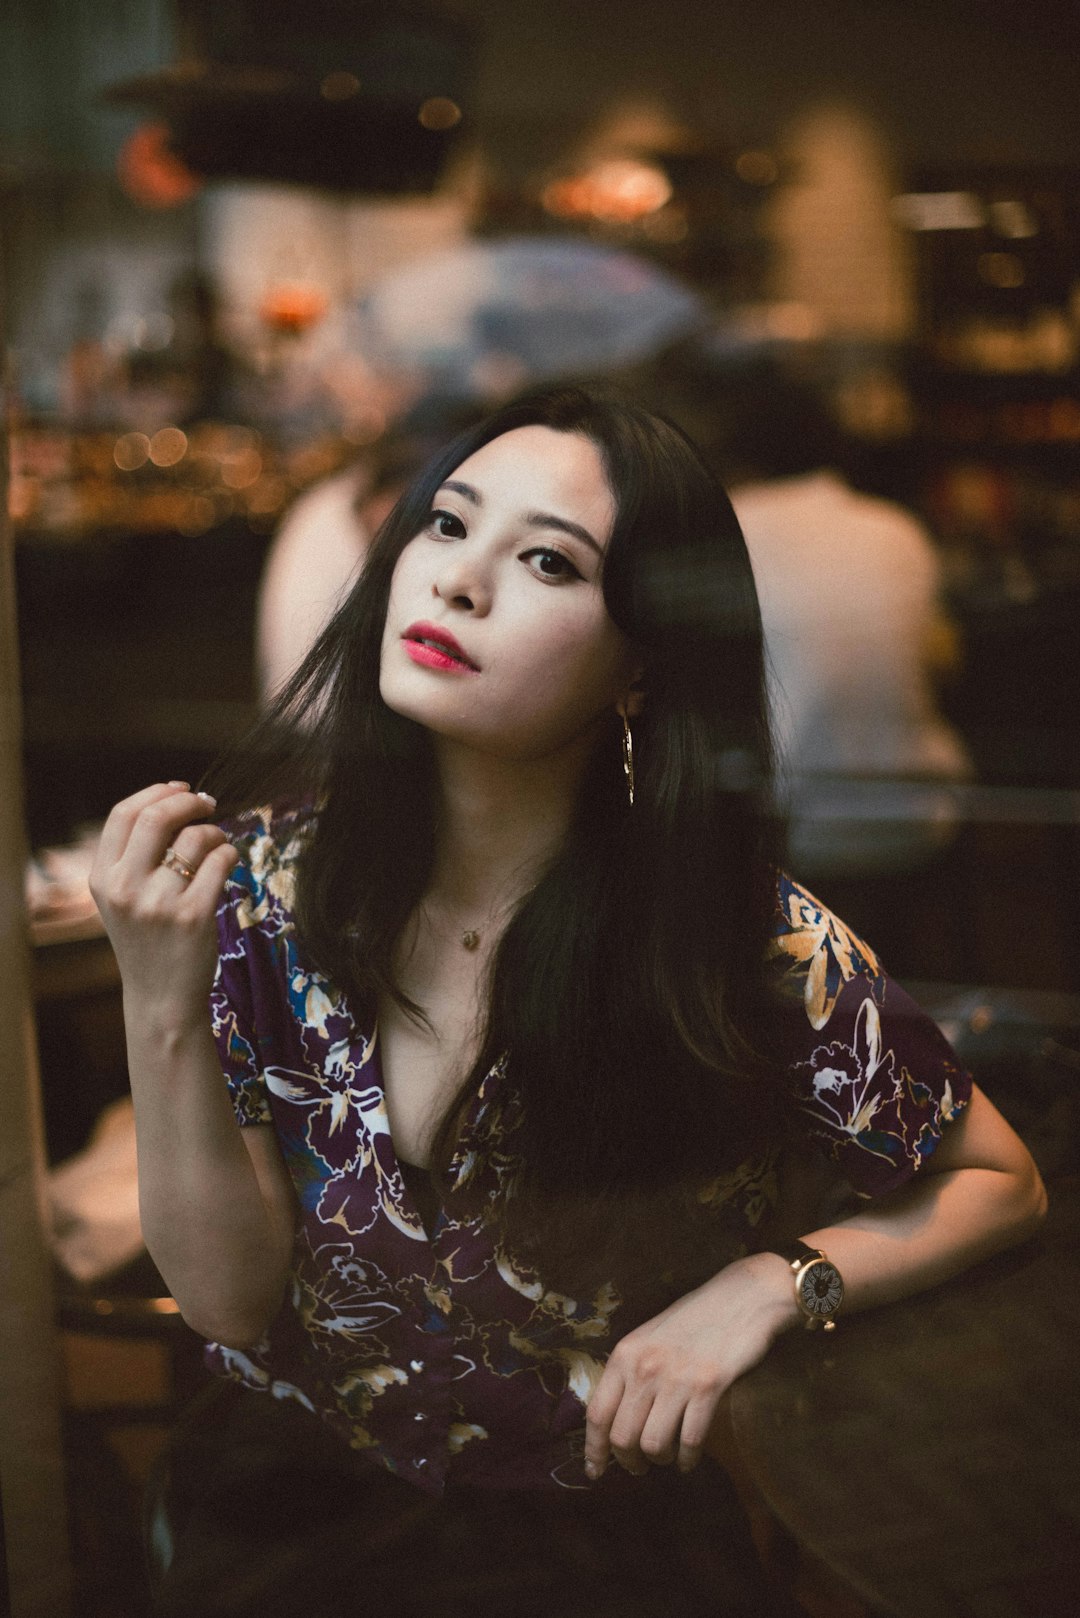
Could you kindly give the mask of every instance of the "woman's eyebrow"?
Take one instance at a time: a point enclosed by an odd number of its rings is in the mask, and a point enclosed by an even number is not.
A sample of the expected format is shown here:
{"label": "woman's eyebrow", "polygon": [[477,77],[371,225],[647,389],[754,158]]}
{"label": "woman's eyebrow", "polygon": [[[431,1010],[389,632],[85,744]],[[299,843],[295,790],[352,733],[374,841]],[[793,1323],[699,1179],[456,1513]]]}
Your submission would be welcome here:
{"label": "woman's eyebrow", "polygon": [[479,506],[483,503],[479,493],[474,487],[463,482],[448,479],[440,485],[440,489],[448,489],[463,495],[472,505]]}
{"label": "woman's eyebrow", "polygon": [[583,542],[599,555],[603,555],[602,548],[595,538],[583,527],[567,519],[541,512],[530,512],[525,514],[525,521],[528,526],[554,529],[565,533]]}
{"label": "woman's eyebrow", "polygon": [[[540,512],[527,512],[523,519],[528,526],[553,529],[578,539],[595,551],[597,555],[604,556],[602,547],[588,530],[570,520],[552,514]],[[466,483],[455,480],[447,480],[440,486],[458,493],[475,506],[479,507],[483,505],[482,497],[477,489]]]}

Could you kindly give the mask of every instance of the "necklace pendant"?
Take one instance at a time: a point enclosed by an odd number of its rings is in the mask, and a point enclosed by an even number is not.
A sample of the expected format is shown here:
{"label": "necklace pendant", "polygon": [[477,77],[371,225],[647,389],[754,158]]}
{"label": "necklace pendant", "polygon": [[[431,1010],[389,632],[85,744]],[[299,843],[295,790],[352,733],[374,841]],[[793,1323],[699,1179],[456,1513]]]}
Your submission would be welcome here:
{"label": "necklace pendant", "polygon": [[477,930],[466,930],[461,933],[461,943],[466,950],[473,951],[478,947],[480,940],[480,934]]}

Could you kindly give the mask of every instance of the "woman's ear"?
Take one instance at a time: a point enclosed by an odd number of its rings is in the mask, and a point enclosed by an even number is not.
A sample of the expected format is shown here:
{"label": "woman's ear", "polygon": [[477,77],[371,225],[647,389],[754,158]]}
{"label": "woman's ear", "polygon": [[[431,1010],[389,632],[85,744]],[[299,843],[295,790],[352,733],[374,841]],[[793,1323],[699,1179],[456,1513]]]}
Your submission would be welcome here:
{"label": "woman's ear", "polygon": [[623,697],[617,705],[617,711],[622,718],[633,719],[639,716],[643,709],[646,695],[643,671],[639,671],[631,681]]}

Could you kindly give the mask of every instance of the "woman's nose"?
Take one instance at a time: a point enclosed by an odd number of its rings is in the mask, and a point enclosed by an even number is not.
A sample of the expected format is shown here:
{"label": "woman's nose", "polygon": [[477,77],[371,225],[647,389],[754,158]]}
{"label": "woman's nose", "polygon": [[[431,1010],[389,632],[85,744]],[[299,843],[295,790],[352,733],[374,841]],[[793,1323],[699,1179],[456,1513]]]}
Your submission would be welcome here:
{"label": "woman's nose", "polygon": [[463,541],[449,549],[436,574],[432,588],[433,594],[446,603],[465,611],[484,614],[490,606],[491,586],[487,567],[478,549]]}

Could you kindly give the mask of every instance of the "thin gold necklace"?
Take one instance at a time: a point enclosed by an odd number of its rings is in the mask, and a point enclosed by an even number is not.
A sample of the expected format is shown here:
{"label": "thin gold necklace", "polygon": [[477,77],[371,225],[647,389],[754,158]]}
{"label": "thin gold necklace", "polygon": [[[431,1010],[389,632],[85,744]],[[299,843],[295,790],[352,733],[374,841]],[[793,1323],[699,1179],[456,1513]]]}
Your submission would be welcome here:
{"label": "thin gold necklace", "polygon": [[[484,929],[472,927],[461,929],[455,929],[459,942],[464,949],[470,952],[475,952],[481,944],[485,929],[495,920],[495,913],[489,916]],[[433,923],[430,908],[422,901],[422,907],[430,925],[434,925],[435,931],[439,931],[437,922]]]}

